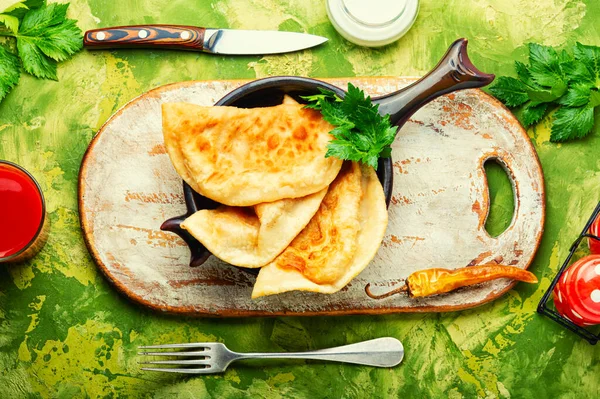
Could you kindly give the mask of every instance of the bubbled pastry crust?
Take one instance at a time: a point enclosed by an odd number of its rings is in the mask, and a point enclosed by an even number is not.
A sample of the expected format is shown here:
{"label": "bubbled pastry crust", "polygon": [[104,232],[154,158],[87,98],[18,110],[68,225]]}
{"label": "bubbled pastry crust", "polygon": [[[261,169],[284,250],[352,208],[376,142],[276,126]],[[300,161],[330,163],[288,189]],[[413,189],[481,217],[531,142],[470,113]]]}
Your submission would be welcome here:
{"label": "bubbled pastry crust", "polygon": [[246,109],[226,106],[208,107],[185,103],[165,103],[163,107],[163,130],[171,158],[178,157],[174,165],[185,166],[185,173],[179,173],[187,180],[194,180],[191,185],[201,194],[223,204],[233,206],[249,206],[282,199],[303,197],[324,189],[334,180],[343,162],[335,157],[325,158],[326,148],[332,137],[329,133],[333,128],[317,111],[306,109],[300,104],[286,103],[274,107]]}

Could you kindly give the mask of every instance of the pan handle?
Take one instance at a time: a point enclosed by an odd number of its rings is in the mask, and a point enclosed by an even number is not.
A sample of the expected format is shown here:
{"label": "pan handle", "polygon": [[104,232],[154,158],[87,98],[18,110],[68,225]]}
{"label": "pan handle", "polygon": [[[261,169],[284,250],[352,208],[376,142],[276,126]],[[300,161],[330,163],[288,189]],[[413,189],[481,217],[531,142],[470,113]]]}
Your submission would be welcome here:
{"label": "pan handle", "polygon": [[[183,188],[184,196],[187,210],[186,214],[166,220],[159,228],[163,231],[169,231],[178,235],[185,241],[191,252],[190,267],[200,266],[210,257],[211,253],[187,231],[181,227],[181,224],[190,216],[199,210],[197,202],[201,200],[199,194],[195,193],[184,181]],[[216,207],[216,203],[210,200],[204,199],[205,203],[204,204],[208,209],[212,209]]]}
{"label": "pan handle", "polygon": [[383,115],[389,114],[392,123],[401,127],[416,111],[429,102],[440,96],[457,90],[482,87],[488,85],[494,80],[495,76],[481,72],[470,61],[467,54],[467,39],[462,38],[455,41],[435,68],[422,78],[409,86],[397,92],[373,99],[374,103],[379,104],[379,112]]}

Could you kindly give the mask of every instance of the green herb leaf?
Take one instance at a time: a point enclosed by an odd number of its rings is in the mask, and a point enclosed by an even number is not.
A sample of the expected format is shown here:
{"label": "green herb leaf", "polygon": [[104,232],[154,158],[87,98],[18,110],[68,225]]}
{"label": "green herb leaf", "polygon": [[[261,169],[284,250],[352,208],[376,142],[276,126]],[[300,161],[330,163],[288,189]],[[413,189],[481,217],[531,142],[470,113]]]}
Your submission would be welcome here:
{"label": "green herb leaf", "polygon": [[548,103],[544,103],[538,104],[534,102],[530,102],[524,106],[521,113],[521,120],[524,126],[528,127],[536,123],[541,120],[545,113],[548,107]]}
{"label": "green herb leaf", "polygon": [[592,86],[588,83],[574,83],[569,89],[566,95],[559,100],[559,104],[564,105],[571,107],[575,107],[582,106],[588,103],[590,98],[591,90]]}
{"label": "green herb leaf", "polygon": [[[0,23],[7,27],[13,34],[17,33],[20,21],[19,20],[19,14],[23,14],[21,16],[28,10],[28,7],[23,0],[10,5],[4,9],[0,9]],[[12,15],[16,13],[18,15]]]}
{"label": "green herb leaf", "polygon": [[27,37],[33,43],[47,56],[56,61],[63,61],[67,59],[72,55],[81,49],[82,45],[81,38],[81,32],[73,20],[67,20],[59,25],[48,27],[41,35],[27,35],[27,31],[23,31],[19,33],[18,41],[22,38]]}
{"label": "green herb leaf", "polygon": [[539,122],[550,108],[556,106],[556,111],[553,115],[551,141],[560,142],[585,137],[594,126],[594,109],[600,105],[600,47],[584,45],[578,42],[573,49],[573,56],[564,50],[557,52],[554,48],[532,43],[529,47],[529,66],[517,61],[515,65],[518,79],[503,77],[499,78],[497,84],[489,90],[509,107],[522,107],[518,114],[523,125],[527,127]]}
{"label": "green herb leaf", "polygon": [[4,24],[8,29],[14,33],[17,33],[19,25],[19,20],[17,17],[5,14],[0,14],[0,23]]}
{"label": "green herb leaf", "polygon": [[376,169],[380,157],[391,157],[391,145],[395,138],[397,127],[391,125],[389,116],[381,116],[378,112],[378,105],[373,104],[363,91],[349,83],[347,94],[342,99],[330,91],[321,89],[321,94],[302,97],[310,103],[305,107],[322,111],[323,118],[336,127],[330,133],[334,138],[328,143],[326,157],[336,157],[343,160],[358,161],[369,165]]}
{"label": "green herb leaf", "polygon": [[364,92],[350,83],[348,85],[348,91],[340,105],[341,110],[347,115],[350,120],[358,121],[362,118],[361,114],[374,115],[379,115],[375,111],[377,111],[378,106],[372,104],[370,97],[367,97]]}
{"label": "green herb leaf", "polygon": [[29,73],[39,78],[58,80],[57,75],[57,62],[45,56],[42,52],[30,38],[24,37],[17,40],[17,45],[19,56],[21,57],[24,69]]}
{"label": "green herb leaf", "polygon": [[325,120],[331,124],[338,127],[346,129],[351,129],[355,126],[348,118],[348,117],[343,111],[340,106],[338,106],[336,102],[322,101],[321,104],[321,112]]}
{"label": "green herb leaf", "polygon": [[499,99],[508,106],[513,107],[520,106],[529,100],[528,87],[523,82],[511,77],[501,77],[497,79],[497,83],[492,87],[490,89],[493,95]]}
{"label": "green herb leaf", "polygon": [[14,3],[11,5],[2,10],[2,13],[5,14],[13,11],[17,9],[28,9],[28,8],[24,3],[23,1],[19,1],[15,3]]}
{"label": "green herb leaf", "polygon": [[[34,46],[44,55],[55,61],[63,61],[81,49],[82,45],[82,40],[81,31],[76,25],[74,20],[66,19],[66,12],[69,4],[50,4],[50,5],[28,12],[24,17],[17,37],[17,41],[27,40],[29,46]],[[39,71],[44,69],[42,62],[37,65],[29,65],[24,60],[24,66],[27,71],[39,77],[46,77],[29,71]],[[46,60],[46,64],[50,64],[50,60]]]}
{"label": "green herb leaf", "polygon": [[590,97],[589,99],[590,101],[588,105],[594,108],[600,105],[600,93],[597,89],[593,89],[590,93]]}
{"label": "green herb leaf", "polygon": [[561,83],[565,85],[567,84],[564,73],[561,68],[559,57],[556,51],[551,47],[539,45],[534,43],[529,43],[530,59],[530,64],[529,71],[534,81],[540,85],[545,86],[554,86]]}
{"label": "green herb leaf", "polygon": [[81,31],[76,25],[76,21],[67,18],[66,14],[69,4],[54,4],[46,5],[45,0],[24,0],[13,3],[0,14],[0,22],[7,26],[10,30],[2,29],[2,36],[9,36],[8,40],[16,40],[16,47],[18,55],[13,54],[4,48],[0,52],[0,101],[17,82],[20,74],[20,68],[37,77],[41,78],[57,80],[57,63],[67,59],[82,48],[82,36]]}
{"label": "green herb leaf", "polygon": [[[66,14],[69,4],[56,4],[44,5],[29,11],[24,15],[16,35],[18,53],[22,60],[23,68],[29,73],[40,78],[57,80],[57,62],[64,61],[82,48],[81,30],[76,26],[75,21],[66,18]],[[35,6],[40,3],[32,3],[31,6]]]}
{"label": "green herb leaf", "polygon": [[44,30],[51,26],[59,24],[66,19],[66,14],[69,4],[52,4],[30,11],[24,16],[20,33],[22,34],[37,35],[43,34]]}
{"label": "green herb leaf", "polygon": [[3,46],[0,45],[0,102],[18,82],[20,75],[20,65],[18,57],[10,52]]}
{"label": "green herb leaf", "polygon": [[317,107],[316,109],[320,109],[320,105],[322,101],[333,100],[336,102],[341,102],[342,100],[332,91],[319,87],[320,94],[316,95],[308,96],[300,96],[309,102],[310,107],[307,104],[307,108]]}
{"label": "green herb leaf", "polygon": [[590,46],[577,43],[573,50],[574,55],[576,60],[580,61],[585,67],[588,73],[588,77],[591,82],[594,86],[599,87],[600,85],[600,48],[595,46]]}
{"label": "green herb leaf", "polygon": [[515,64],[515,68],[518,76],[521,81],[531,88],[535,90],[542,90],[543,88],[536,83],[533,79],[526,65],[516,60]]}
{"label": "green herb leaf", "polygon": [[568,86],[562,82],[558,82],[556,86],[553,87],[549,90],[542,89],[536,90],[528,89],[527,92],[529,99],[535,102],[542,103],[546,103],[554,101],[560,98],[567,92]]}
{"label": "green herb leaf", "polygon": [[10,7],[3,12],[20,19],[22,19],[26,13],[30,10],[36,9],[41,7],[45,4],[45,0],[24,0],[26,1],[21,1],[17,3]]}
{"label": "green herb leaf", "polygon": [[583,62],[574,59],[570,61],[560,65],[567,79],[572,83],[588,83],[593,84],[594,79],[587,68]]}
{"label": "green herb leaf", "polygon": [[572,107],[562,107],[555,112],[553,125],[551,131],[551,141],[556,142],[562,142],[585,137],[591,130],[594,124],[594,108],[586,105],[585,106],[570,108]]}

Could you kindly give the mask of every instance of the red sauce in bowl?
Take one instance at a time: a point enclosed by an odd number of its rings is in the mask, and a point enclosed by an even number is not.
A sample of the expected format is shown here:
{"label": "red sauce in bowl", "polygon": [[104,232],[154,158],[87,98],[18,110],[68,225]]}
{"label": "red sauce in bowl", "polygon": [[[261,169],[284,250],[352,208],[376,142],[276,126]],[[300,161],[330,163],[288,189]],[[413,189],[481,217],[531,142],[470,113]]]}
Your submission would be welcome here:
{"label": "red sauce in bowl", "polygon": [[0,259],[8,257],[17,253],[28,246],[37,235],[43,220],[43,199],[36,183],[28,174],[16,167],[5,163],[0,163]]}

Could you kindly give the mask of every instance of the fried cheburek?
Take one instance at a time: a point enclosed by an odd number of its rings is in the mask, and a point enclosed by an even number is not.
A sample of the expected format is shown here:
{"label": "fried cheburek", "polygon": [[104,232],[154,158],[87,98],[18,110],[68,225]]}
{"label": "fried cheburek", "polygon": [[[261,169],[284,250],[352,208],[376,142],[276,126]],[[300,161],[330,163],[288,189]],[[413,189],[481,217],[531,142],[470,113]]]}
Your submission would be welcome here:
{"label": "fried cheburek", "polygon": [[186,230],[207,248],[211,253],[224,261],[233,265],[251,268],[261,267],[273,260],[278,254],[282,252],[306,225],[317,211],[328,189],[324,189],[316,193],[299,199],[285,199],[274,202],[255,205],[252,209],[238,207],[222,206],[213,210],[201,210],[186,219],[180,226]]}
{"label": "fried cheburek", "polygon": [[331,185],[317,212],[306,227],[277,258],[260,270],[252,294],[252,298],[296,290],[330,293],[337,292],[342,288],[364,269],[374,257],[381,243],[387,226],[388,216],[383,190],[375,172],[371,167],[353,162],[347,162],[336,179]]}
{"label": "fried cheburek", "polygon": [[323,119],[318,111],[304,108],[301,104],[289,102],[271,107],[246,109],[226,106],[208,107],[185,103],[166,103],[162,105],[164,139],[170,158],[180,176],[197,192],[224,205],[237,206],[248,206],[290,198],[300,198],[323,190],[334,180],[342,165],[342,161],[333,157],[325,158],[327,145],[332,137],[329,133],[334,127]]}

